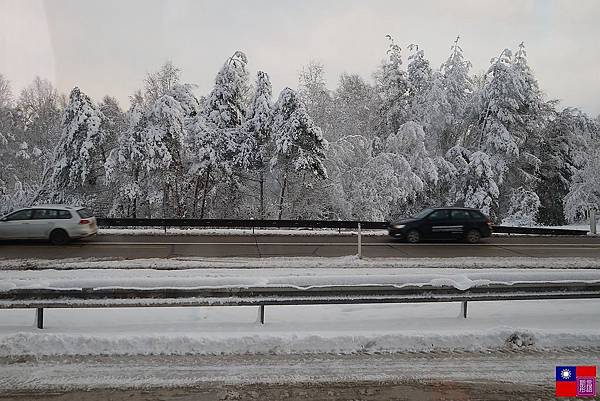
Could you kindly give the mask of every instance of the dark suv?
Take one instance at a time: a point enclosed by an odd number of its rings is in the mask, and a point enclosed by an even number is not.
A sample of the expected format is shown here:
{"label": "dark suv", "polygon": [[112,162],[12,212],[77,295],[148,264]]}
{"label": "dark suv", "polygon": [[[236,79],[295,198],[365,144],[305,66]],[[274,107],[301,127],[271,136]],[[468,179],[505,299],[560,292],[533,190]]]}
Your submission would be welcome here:
{"label": "dark suv", "polygon": [[491,223],[490,219],[477,209],[461,208],[427,208],[417,214],[413,217],[390,224],[388,228],[389,235],[395,238],[404,239],[411,243],[416,243],[424,239],[463,239],[470,243],[478,243],[482,237],[489,237],[491,234]]}

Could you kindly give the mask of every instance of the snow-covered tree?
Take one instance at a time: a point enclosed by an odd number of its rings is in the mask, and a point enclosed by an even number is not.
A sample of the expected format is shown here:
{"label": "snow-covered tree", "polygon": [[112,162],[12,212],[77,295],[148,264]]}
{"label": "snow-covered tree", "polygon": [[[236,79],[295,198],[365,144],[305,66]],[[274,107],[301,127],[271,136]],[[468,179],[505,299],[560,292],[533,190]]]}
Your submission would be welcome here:
{"label": "snow-covered tree", "polygon": [[402,68],[401,47],[388,35],[387,37],[390,43],[387,53],[388,57],[383,63],[375,75],[376,85],[376,91],[378,95],[378,105],[379,122],[377,130],[379,136],[384,137],[397,131],[401,124],[406,121],[409,111],[408,97],[409,85],[406,72]]}
{"label": "snow-covered tree", "polygon": [[332,98],[331,91],[327,88],[324,65],[316,61],[312,61],[301,69],[299,76],[299,83],[298,94],[301,100],[304,104],[308,113],[316,124],[321,128],[325,137],[329,139],[329,132],[331,129],[331,123],[330,118],[332,110]]}
{"label": "snow-covered tree", "polygon": [[331,114],[330,130],[325,137],[332,141],[346,137],[359,135],[371,138],[374,134],[372,127],[375,119],[376,101],[374,88],[357,74],[349,74],[343,73],[340,77],[339,84],[333,95]]}
{"label": "snow-covered tree", "polygon": [[242,134],[243,140],[237,154],[236,165],[241,166],[242,169],[256,175],[253,180],[257,181],[259,186],[259,218],[263,219],[265,214],[265,175],[267,171],[272,150],[271,142],[273,118],[272,86],[267,73],[260,71],[257,74],[256,89],[251,102],[246,121],[244,125]]}
{"label": "snow-covered tree", "polygon": [[180,80],[180,69],[173,65],[172,61],[166,61],[157,72],[147,74],[144,83],[144,91],[142,96],[149,107],[161,97],[171,90],[172,90],[174,86],[178,84]]}
{"label": "snow-covered tree", "polygon": [[448,150],[446,157],[454,166],[456,170],[455,180],[450,192],[449,203],[461,206],[476,208],[482,210],[485,214],[494,216],[493,212],[497,206],[499,195],[499,189],[495,180],[495,176],[489,156],[485,153],[481,151],[472,152],[465,148],[460,146],[456,146]]}
{"label": "snow-covered tree", "polygon": [[186,139],[186,130],[185,113],[180,103],[171,96],[167,94],[157,99],[149,113],[144,140],[146,156],[144,160],[144,166],[150,175],[150,180],[154,183],[153,187],[159,192],[162,198],[162,216],[173,210],[176,216],[180,217],[184,216],[184,204],[185,200],[182,192],[184,184],[181,179],[183,175],[183,143]]}
{"label": "snow-covered tree", "polygon": [[421,123],[424,118],[425,104],[433,83],[432,78],[433,73],[429,61],[425,58],[424,51],[417,45],[409,45],[409,50],[413,51],[408,60],[407,70],[408,74],[408,99],[410,107],[410,115],[412,119]]}
{"label": "snow-covered tree", "polygon": [[53,167],[52,182],[55,188],[77,188],[87,184],[94,184],[96,180],[101,174],[101,169],[104,162],[103,157],[103,146],[105,139],[105,135],[100,129],[103,116],[98,108],[87,95],[83,92],[77,86],[70,92],[69,101],[62,122],[61,136],[55,152]]}
{"label": "snow-covered tree", "polygon": [[510,206],[507,215],[502,222],[503,225],[514,226],[534,226],[536,223],[536,216],[538,215],[540,204],[539,196],[533,191],[521,187],[511,190],[510,203],[509,201]]}
{"label": "snow-covered tree", "polygon": [[473,81],[469,74],[471,63],[464,58],[463,51],[458,44],[458,36],[452,47],[450,56],[442,65],[440,71],[433,74],[431,89],[427,95],[423,115],[423,122],[426,130],[430,132],[434,138],[441,155],[445,154],[447,150],[459,143],[460,139],[466,134],[469,121],[467,114],[468,108],[473,108],[472,99],[474,91]]}
{"label": "snow-covered tree", "polygon": [[130,217],[139,217],[141,199],[147,191],[143,184],[146,174],[144,163],[147,154],[145,145],[146,133],[148,121],[141,104],[133,104],[125,116],[127,127],[124,131],[118,132],[117,146],[110,154],[105,165],[106,183],[116,189],[113,201],[111,215],[118,215]]}
{"label": "snow-covered tree", "polygon": [[247,57],[242,51],[236,51],[225,63],[216,76],[214,88],[208,96],[204,108],[204,112],[208,121],[213,124],[219,129],[232,128],[238,127],[245,121],[245,113],[249,92],[249,75],[247,69]]}
{"label": "snow-covered tree", "polygon": [[[191,166],[190,173],[195,176],[195,195],[203,187],[200,216],[204,218],[209,194],[218,183],[230,187],[223,193],[227,196],[234,196],[238,192],[229,185],[236,179],[233,175],[234,161],[238,159],[241,143],[245,140],[242,127],[245,121],[249,90],[247,63],[247,57],[242,51],[236,51],[224,64],[216,76],[214,87],[206,99],[201,113],[191,120],[189,144],[191,153]],[[193,209],[195,214],[197,201],[195,196]],[[232,202],[229,198],[228,203],[230,211]]]}
{"label": "snow-covered tree", "polygon": [[540,148],[540,158],[542,162],[540,169],[540,178],[536,190],[540,198],[541,204],[537,218],[540,223],[550,225],[561,225],[566,223],[566,217],[564,211],[563,202],[569,191],[573,176],[576,172],[585,166],[587,159],[587,150],[586,146],[590,141],[596,124],[580,111],[572,108],[566,108],[555,115],[553,119],[544,130],[544,136]]}
{"label": "snow-covered tree", "polygon": [[277,171],[279,178],[281,191],[279,197],[278,218],[281,220],[288,181],[291,174],[301,174],[306,173],[321,179],[326,179],[327,173],[323,163],[327,142],[323,137],[321,129],[315,125],[305,108],[296,92],[289,88],[284,88],[274,108],[273,136],[274,154],[271,160],[271,169]]}

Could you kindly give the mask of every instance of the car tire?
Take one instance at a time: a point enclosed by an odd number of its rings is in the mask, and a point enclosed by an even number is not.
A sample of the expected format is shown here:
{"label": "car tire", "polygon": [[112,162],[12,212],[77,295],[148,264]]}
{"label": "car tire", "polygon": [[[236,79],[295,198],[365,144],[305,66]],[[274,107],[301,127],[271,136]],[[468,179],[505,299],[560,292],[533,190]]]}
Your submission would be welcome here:
{"label": "car tire", "polygon": [[56,229],[51,232],[49,239],[50,241],[53,245],[63,245],[67,244],[70,240],[69,236],[68,236],[67,232],[61,229]]}
{"label": "car tire", "polygon": [[473,229],[468,231],[465,237],[466,242],[471,244],[475,244],[480,242],[481,238],[481,233],[477,230]]}
{"label": "car tire", "polygon": [[406,234],[406,238],[407,242],[412,243],[416,243],[420,242],[421,238],[420,232],[414,229],[412,230],[411,230]]}

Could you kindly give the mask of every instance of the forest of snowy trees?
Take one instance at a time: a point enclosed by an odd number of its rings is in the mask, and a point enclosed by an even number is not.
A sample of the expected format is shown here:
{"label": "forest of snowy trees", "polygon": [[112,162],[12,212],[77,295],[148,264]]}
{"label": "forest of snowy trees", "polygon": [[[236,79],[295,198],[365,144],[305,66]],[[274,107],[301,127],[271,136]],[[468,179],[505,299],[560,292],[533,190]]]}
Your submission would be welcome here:
{"label": "forest of snowy trees", "polygon": [[99,215],[119,217],[284,218],[391,220],[431,205],[456,205],[480,208],[497,222],[525,225],[533,224],[556,225],[581,220],[590,206],[600,207],[600,119],[590,117],[576,108],[559,109],[557,100],[546,99],[528,63],[524,44],[500,52],[492,59],[488,70],[476,75],[456,39],[445,62],[438,68],[430,64],[423,49],[415,44],[403,50],[388,36],[389,46],[383,62],[369,81],[356,74],[342,74],[335,90],[328,89],[323,65],[313,62],[301,69],[297,89],[286,88],[274,95],[268,73],[261,71],[250,78],[247,55],[238,51],[226,60],[216,75],[211,92],[197,98],[194,85],[180,82],[180,70],[169,62],[145,78],[144,88],[131,95],[126,112],[114,97],[106,96],[97,103],[85,94],[85,88],[74,87],[68,97],[59,93],[50,82],[37,78],[17,95],[12,93],[8,77],[0,75],[0,214],[29,204],[62,202],[88,205]]}

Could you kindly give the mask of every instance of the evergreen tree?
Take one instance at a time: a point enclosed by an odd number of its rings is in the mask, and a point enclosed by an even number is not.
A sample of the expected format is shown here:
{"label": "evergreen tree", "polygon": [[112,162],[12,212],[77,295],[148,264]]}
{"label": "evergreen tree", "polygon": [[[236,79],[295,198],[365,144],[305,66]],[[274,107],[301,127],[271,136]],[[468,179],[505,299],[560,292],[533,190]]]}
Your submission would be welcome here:
{"label": "evergreen tree", "polygon": [[315,125],[295,91],[286,87],[281,93],[274,109],[273,137],[274,147],[274,153],[271,163],[271,168],[278,171],[281,189],[279,197],[278,218],[281,219],[289,179],[292,174],[308,173],[318,178],[323,179],[327,178],[327,173],[323,163],[327,142],[323,137],[321,129]]}
{"label": "evergreen tree", "polygon": [[316,124],[321,128],[326,138],[330,138],[331,123],[330,118],[333,106],[331,93],[327,87],[325,77],[325,72],[323,64],[312,60],[309,64],[302,69],[299,75],[299,84],[298,95],[305,106],[308,113]]}
{"label": "evergreen tree", "polygon": [[105,135],[100,129],[103,116],[99,109],[92,102],[77,86],[70,92],[69,101],[62,122],[61,137],[55,152],[52,178],[52,182],[55,188],[79,188],[87,184],[94,184],[101,173],[100,171],[104,162],[102,149],[105,139]]}
{"label": "evergreen tree", "polygon": [[409,57],[407,69],[408,89],[407,95],[410,106],[410,119],[417,122],[422,123],[424,116],[423,114],[428,94],[432,87],[433,73],[429,61],[425,58],[424,51],[417,45],[409,45],[409,50],[414,51]]}
{"label": "evergreen tree", "polygon": [[272,150],[271,141],[272,132],[273,114],[272,87],[268,75],[260,70],[257,74],[256,89],[252,99],[246,122],[243,128],[243,134],[244,138],[237,156],[236,164],[256,175],[255,181],[259,183],[259,218],[263,219],[265,215],[265,178]]}
{"label": "evergreen tree", "polygon": [[390,42],[387,52],[388,58],[383,63],[375,75],[376,85],[376,91],[378,95],[378,112],[379,123],[377,129],[378,135],[385,138],[390,134],[397,132],[401,124],[407,121],[409,109],[408,98],[409,85],[406,72],[402,68],[401,48],[394,41],[390,35],[386,36]]}
{"label": "evergreen tree", "polygon": [[545,135],[541,145],[540,156],[542,163],[540,169],[540,178],[536,191],[540,197],[541,205],[537,218],[540,223],[548,225],[562,225],[566,223],[566,219],[563,202],[569,191],[574,174],[585,165],[585,158],[586,146],[593,130],[594,124],[586,115],[577,109],[567,108],[558,113],[548,125],[545,130]]}

